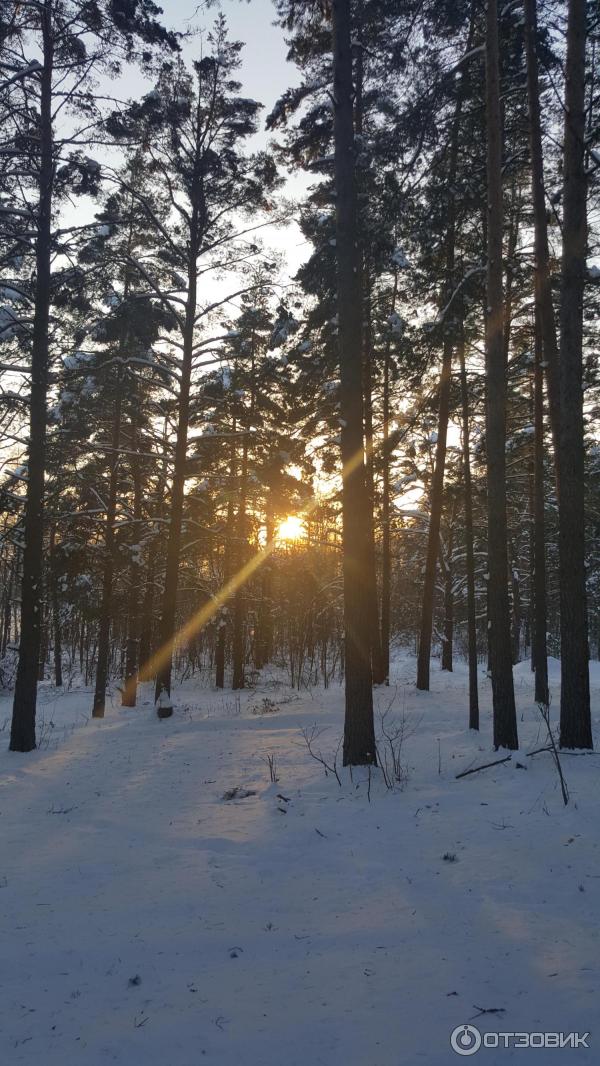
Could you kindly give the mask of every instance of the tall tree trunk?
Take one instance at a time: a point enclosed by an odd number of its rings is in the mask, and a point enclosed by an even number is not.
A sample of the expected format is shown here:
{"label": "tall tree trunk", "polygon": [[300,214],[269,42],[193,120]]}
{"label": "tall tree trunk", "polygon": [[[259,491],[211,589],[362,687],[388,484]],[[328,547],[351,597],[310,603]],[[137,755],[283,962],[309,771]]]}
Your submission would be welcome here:
{"label": "tall tree trunk", "polygon": [[5,594],[2,627],[2,633],[0,655],[2,658],[6,654],[7,646],[10,639],[11,627],[12,601],[14,578],[14,570],[11,566],[8,576],[5,588]]}
{"label": "tall tree trunk", "polygon": [[560,401],[560,373],[556,329],[551,287],[544,178],[540,108],[537,44],[537,15],[536,0],[524,0],[525,31],[529,116],[529,129],[534,230],[534,289],[536,305],[539,309],[535,327],[541,331],[546,378],[548,390],[550,422],[554,447],[554,456],[557,492],[559,488]]}
{"label": "tall tree trunk", "polygon": [[[430,690],[430,664],[437,565],[439,549],[439,534],[442,510],[452,366],[453,340],[449,323],[445,321],[439,396],[439,410],[435,466],[430,499],[430,515],[422,599],[416,687],[422,690]],[[445,299],[447,304],[453,295],[454,283],[457,207],[455,186],[463,102],[462,79],[456,101],[451,134],[447,186],[447,227],[445,239]],[[466,47],[466,55],[471,50],[475,25],[473,4]]]}
{"label": "tall tree trunk", "polygon": [[49,588],[47,588],[45,597],[42,602],[42,617],[41,626],[40,653],[38,665],[38,680],[43,681],[45,677],[46,665],[48,661],[49,649],[49,641],[50,637],[49,630],[48,597]]}
{"label": "tall tree trunk", "polygon": [[[142,494],[141,473],[139,463],[134,459],[131,470],[134,487],[133,515],[134,547],[129,572],[129,578],[125,664],[125,681],[122,692],[122,706],[135,707],[137,700],[137,688],[140,650],[142,581],[141,543],[142,529]],[[134,432],[132,447],[134,452],[137,444],[137,432]]]}
{"label": "tall tree trunk", "polygon": [[436,578],[443,497],[450,395],[453,345],[450,337],[446,337],[444,341],[442,366],[440,382],[438,424],[435,463],[430,499],[430,512],[424,582],[423,590],[416,687],[422,690],[430,690],[430,663]]}
{"label": "tall tree trunk", "polygon": [[[255,662],[256,669],[260,669],[271,660],[272,653],[273,633],[273,569],[271,556],[267,556],[262,566],[261,583],[261,590],[256,629]],[[273,544],[274,534],[274,518],[270,494],[268,494],[266,508],[266,548],[268,552]]]}
{"label": "tall tree trunk", "polygon": [[[105,545],[105,556],[98,636],[98,653],[95,689],[92,716],[103,717],[105,712],[106,690],[110,669],[111,657],[110,636],[112,621],[114,593],[113,585],[114,579],[116,545],[115,540],[115,527],[121,456],[123,376],[122,369],[118,368],[116,380],[116,394],[113,420],[112,445],[112,460],[110,468],[109,491],[106,520]],[[125,355],[128,336],[127,325],[121,327],[119,342],[119,355],[122,360]],[[128,239],[127,254],[131,253],[133,233],[133,225],[130,220]],[[129,274],[125,274],[124,299],[128,298],[130,287]]]}
{"label": "tall tree trunk", "polygon": [[[234,519],[233,487],[235,480],[235,436],[233,436],[231,445],[230,488],[227,510],[226,527],[224,549],[223,576],[223,587],[227,586],[231,573],[231,566]],[[227,622],[229,613],[229,608],[222,606],[219,614],[216,651],[215,656],[215,683],[217,688],[224,689],[225,679]],[[235,435],[235,422],[232,430]]]}
{"label": "tall tree trunk", "polygon": [[105,554],[98,634],[98,644],[96,678],[92,714],[94,718],[104,718],[110,656],[110,629],[112,620],[113,582],[115,563],[115,527],[118,485],[119,480],[121,431],[122,399],[122,388],[120,376],[117,380],[111,446],[112,461],[111,461],[104,544]]}
{"label": "tall tree trunk", "polygon": [[[80,673],[83,674],[84,668],[86,640],[85,642],[86,632],[86,624],[83,618],[82,620],[79,635],[79,659]],[[87,685],[87,667],[86,669],[86,687]]]}
{"label": "tall tree trunk", "polygon": [[469,679],[469,728],[479,730],[479,725],[477,639],[476,618],[474,545],[473,528],[472,481],[471,477],[469,407],[464,345],[464,330],[461,325],[459,353],[461,384],[463,451],[464,504],[466,557],[468,649]]}
{"label": "tall tree trunk", "polygon": [[368,501],[365,482],[362,395],[362,300],[358,273],[357,218],[353,116],[351,17],[349,0],[332,0],[332,32],[334,95],[337,283],[340,366],[341,446],[343,470],[343,490],[342,494],[345,655],[345,713],[343,755],[344,765],[372,764],[376,762],[372,693],[371,644],[368,628],[368,614],[363,610],[370,594],[368,583]]}
{"label": "tall tree trunk", "polygon": [[[232,689],[237,690],[245,687],[245,599],[244,590],[241,585],[236,588],[233,604],[232,633]],[[246,560],[246,518],[248,466],[247,437],[245,436],[244,441],[240,485],[240,500],[237,517],[236,530],[236,548],[235,557],[238,571],[242,569]]]}
{"label": "tall tree trunk", "polygon": [[[504,363],[507,368],[509,362],[513,315],[514,261],[518,244],[520,213],[520,205],[517,184],[514,178],[511,185],[509,212],[510,220],[508,230],[505,261],[505,283],[503,316],[504,322],[503,337]],[[509,567],[508,576],[512,594],[511,611],[511,643],[513,664],[518,663],[520,658],[521,626],[522,622],[521,611],[520,577],[513,548],[512,538],[507,532],[509,555]]]}
{"label": "tall tree trunk", "polygon": [[[382,670],[385,680],[389,685],[390,659],[391,576],[391,496],[390,473],[391,456],[389,427],[390,413],[391,337],[389,333],[386,342],[384,361],[383,400],[383,438],[382,509],[382,566],[381,589],[381,642]],[[394,280],[391,313],[394,313],[398,288],[398,273],[396,269]]]}
{"label": "tall tree trunk", "polygon": [[[535,346],[534,393],[534,515],[533,525],[534,539],[533,595],[534,617],[533,642],[534,646],[533,659],[535,666],[535,702],[548,707],[549,701],[547,657],[547,608],[546,585],[545,535],[544,478],[544,405],[541,330],[536,327]],[[536,317],[540,313],[536,307]]]}
{"label": "tall tree trunk", "polygon": [[160,626],[160,646],[158,652],[155,692],[155,699],[159,700],[163,691],[169,698],[171,691],[173,652],[176,634],[176,616],[179,567],[181,544],[190,407],[190,397],[197,296],[198,209],[195,203],[190,228],[188,268],[187,273],[188,291],[183,336],[183,346],[178,409],[178,418],[173,476],[171,494],[171,504],[165,573],[165,579]]}
{"label": "tall tree trunk", "polygon": [[487,165],[488,215],[487,311],[485,320],[487,493],[488,505],[488,592],[495,747],[518,748],[518,742],[512,664],[508,584],[506,481],[506,365],[503,330],[502,254],[503,224],[502,189],[502,135],[500,102],[497,0],[487,0],[486,71]]}
{"label": "tall tree trunk", "polygon": [[227,628],[225,619],[219,614],[218,619],[217,637],[215,651],[215,686],[220,689],[224,689],[225,674],[226,632]]}
{"label": "tall tree trunk", "polygon": [[35,725],[42,610],[44,513],[44,483],[45,479],[50,298],[51,294],[51,220],[54,176],[52,106],[52,79],[54,52],[52,17],[52,0],[44,0],[41,18],[43,45],[43,65],[40,77],[40,143],[39,198],[36,240],[36,282],[31,360],[30,417],[27,485],[24,524],[24,544],[21,601],[21,619],[19,657],[15,687],[11,728],[10,751],[28,752],[36,747]]}
{"label": "tall tree trunk", "polygon": [[[368,501],[368,577],[369,599],[366,605],[370,623],[372,679],[374,683],[381,684],[385,679],[380,633],[374,520],[375,506],[374,446],[372,401],[373,387],[373,356],[370,281],[367,260],[366,227],[363,218],[364,212],[369,198],[358,182],[357,197],[357,214],[359,261],[359,287],[363,297],[363,397],[365,452],[365,482]],[[363,91],[365,52],[363,44],[364,14],[363,0],[358,0],[356,11],[358,42],[355,65],[355,137],[363,137]]]}
{"label": "tall tree trunk", "polygon": [[509,569],[512,594],[512,659],[513,665],[520,661],[522,619],[521,600],[520,573],[518,569],[518,561],[514,551],[514,547],[511,537],[510,542],[510,550]]}
{"label": "tall tree trunk", "polygon": [[560,335],[560,471],[561,481],[559,511],[560,597],[561,619],[561,675],[560,744],[567,748],[592,748],[590,707],[585,559],[584,466],[584,431],[582,385],[583,299],[586,268],[587,235],[586,182],[584,159],[584,105],[586,30],[586,0],[569,0],[567,38],[564,138],[563,199],[563,236]]}
{"label": "tall tree trunk", "polygon": [[454,617],[454,564],[453,559],[454,551],[455,502],[453,498],[451,505],[448,521],[448,530],[444,566],[444,636],[442,644],[441,666],[442,670],[453,672],[453,639]]}
{"label": "tall tree trunk", "polygon": [[[528,552],[530,591],[528,617],[529,631],[531,636],[530,653],[531,671],[535,672],[535,521],[536,496],[535,491],[535,431],[530,460],[528,464],[528,487],[529,521]],[[535,424],[535,368],[531,384],[529,406],[531,424]],[[534,332],[534,344],[540,345],[540,337]],[[537,351],[534,358],[538,357]]]}
{"label": "tall tree trunk", "polygon": [[60,604],[58,590],[58,580],[56,554],[56,533],[53,527],[50,542],[50,593],[52,617],[54,673],[56,687],[61,687],[63,683],[62,666],[62,638],[60,614]]}
{"label": "tall tree trunk", "polygon": [[507,366],[510,356],[510,347],[513,318],[513,298],[514,262],[518,244],[520,213],[521,208],[517,184],[513,177],[511,185],[508,209],[509,222],[506,244],[506,252],[504,258],[505,276],[503,310],[503,337],[504,359]]}
{"label": "tall tree trunk", "polygon": [[372,406],[373,383],[372,378],[372,358],[371,329],[368,311],[365,329],[364,396],[365,464],[365,482],[368,501],[368,563],[370,596],[368,607],[370,622],[372,675],[374,684],[382,684],[386,676],[383,662],[379,621],[379,606],[378,599],[376,553],[374,523],[375,495],[373,419]]}
{"label": "tall tree trunk", "polygon": [[[252,423],[255,404],[255,339],[253,334],[250,372],[251,381],[250,422],[246,421],[243,443],[240,485],[240,499],[237,518],[236,540],[237,544],[236,561],[238,572],[242,570],[248,559],[247,508],[249,461],[248,451],[249,445],[248,432]],[[246,622],[246,601],[245,590],[242,584],[238,584],[234,597],[233,610],[232,645],[232,688],[235,690],[245,688]]]}
{"label": "tall tree trunk", "polygon": [[152,640],[153,634],[155,579],[155,573],[158,551],[158,547],[154,539],[149,547],[146,569],[146,575],[142,609],[142,620],[139,649],[139,667],[138,682],[150,680],[151,675],[147,669],[152,660],[153,652]]}

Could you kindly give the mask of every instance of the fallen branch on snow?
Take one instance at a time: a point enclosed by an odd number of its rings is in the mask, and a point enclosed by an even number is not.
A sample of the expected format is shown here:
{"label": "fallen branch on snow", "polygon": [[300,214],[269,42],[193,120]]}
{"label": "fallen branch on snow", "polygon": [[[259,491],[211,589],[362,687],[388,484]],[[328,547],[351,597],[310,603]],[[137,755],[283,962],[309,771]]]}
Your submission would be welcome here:
{"label": "fallen branch on snow", "polygon": [[456,779],[462,778],[488,768],[511,761],[512,755],[503,758],[486,764],[463,771],[456,775]]}
{"label": "fallen branch on snow", "polygon": [[482,1008],[477,1005],[473,1005],[478,1012],[479,1013],[473,1016],[470,1020],[475,1019],[483,1015],[490,1014],[498,1014],[507,1012],[505,1008]]}
{"label": "fallen branch on snow", "polygon": [[[592,751],[571,751],[562,749],[560,753],[561,757],[564,756],[600,756],[600,752]],[[549,746],[544,746],[527,753],[526,754],[526,758],[543,752],[552,752],[553,749]]]}

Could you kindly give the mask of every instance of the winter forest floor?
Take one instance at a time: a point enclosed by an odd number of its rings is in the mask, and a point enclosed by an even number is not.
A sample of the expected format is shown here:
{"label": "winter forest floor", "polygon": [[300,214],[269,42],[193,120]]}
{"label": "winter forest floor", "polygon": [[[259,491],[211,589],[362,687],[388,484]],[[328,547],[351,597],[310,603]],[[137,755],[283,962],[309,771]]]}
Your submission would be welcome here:
{"label": "winter forest floor", "polygon": [[[3,930],[0,966],[0,1063],[4,1066],[96,1066],[112,1062],[126,1066],[397,1066],[459,1062],[448,1042],[451,1030],[484,1009],[503,1008],[476,1021],[482,1031],[591,1031],[590,1050],[481,1050],[473,1060],[493,1065],[518,1060],[582,1065],[600,1061],[600,932],[597,918],[600,883],[599,757],[564,755],[563,766],[572,801],[565,809],[550,754],[524,755],[545,741],[526,662],[515,669],[522,751],[508,763],[456,781],[456,772],[501,757],[491,751],[490,686],[481,674],[482,728],[479,737],[465,729],[467,676],[463,666],[446,676],[434,664],[431,693],[415,692],[413,660],[397,659],[391,688],[376,690],[377,704],[408,723],[401,757],[408,774],[403,790],[390,793],[375,779],[368,799],[366,774],[342,775],[342,788],[308,754],[300,731],[315,724],[326,729],[316,746],[332,755],[342,730],[342,689],[295,692],[271,675],[239,698],[188,682],[177,694],[179,707],[171,721],[158,722],[147,690],[135,711],[114,707],[103,722],[89,721],[90,692],[42,690],[41,749],[30,755],[0,754],[0,911]],[[595,726],[600,719],[600,668],[592,663]],[[279,706],[275,714],[251,713],[266,697]],[[275,754],[278,782],[270,784],[266,754]],[[558,663],[553,662],[553,713],[556,717]],[[223,799],[236,786],[253,792],[244,798]],[[10,699],[0,700],[0,728],[9,715]]]}

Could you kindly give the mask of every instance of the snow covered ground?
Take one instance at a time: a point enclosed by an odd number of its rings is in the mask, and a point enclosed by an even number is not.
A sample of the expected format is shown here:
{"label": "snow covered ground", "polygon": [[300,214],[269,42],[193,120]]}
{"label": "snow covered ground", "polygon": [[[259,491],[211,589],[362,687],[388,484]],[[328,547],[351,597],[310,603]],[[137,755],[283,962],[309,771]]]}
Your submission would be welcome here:
{"label": "snow covered ground", "polygon": [[[29,756],[0,752],[0,908],[2,931],[0,966],[0,1063],[4,1066],[197,1066],[203,1062],[229,1066],[436,1066],[461,1061],[449,1044],[451,1030],[487,1009],[475,1022],[483,1032],[590,1031],[590,1049],[516,1050],[481,1048],[472,1061],[493,1064],[521,1061],[582,1066],[600,1061],[599,800],[600,757],[563,756],[571,803],[564,808],[550,755],[524,755],[544,741],[527,663],[515,669],[522,750],[510,762],[457,781],[457,772],[500,756],[491,751],[490,688],[482,674],[483,729],[478,737],[465,729],[467,677],[463,666],[449,677],[434,669],[430,694],[414,691],[414,661],[399,657],[391,689],[378,689],[377,704],[408,724],[401,758],[408,774],[403,790],[390,792],[362,772],[343,776],[341,788],[308,754],[300,731],[315,724],[326,729],[315,746],[332,756],[342,730],[342,693],[338,687],[297,694],[272,677],[240,698],[186,684],[174,719],[158,722],[147,690],[137,710],[112,709],[103,722],[89,721],[90,692],[42,693],[42,748]],[[600,715],[600,668],[592,665],[595,727]],[[266,756],[275,755],[278,783],[270,783]],[[257,714],[265,697],[277,704],[276,713]],[[8,719],[10,700],[0,700],[0,727]],[[251,795],[222,798],[237,787]],[[553,663],[555,717],[558,670]]]}

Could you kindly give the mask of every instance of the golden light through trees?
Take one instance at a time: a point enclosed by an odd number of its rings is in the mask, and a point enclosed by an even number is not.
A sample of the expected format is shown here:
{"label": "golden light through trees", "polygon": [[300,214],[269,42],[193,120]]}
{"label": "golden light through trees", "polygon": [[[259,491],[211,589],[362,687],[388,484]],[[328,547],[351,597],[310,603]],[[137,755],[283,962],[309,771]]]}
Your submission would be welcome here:
{"label": "golden light through trees", "polygon": [[276,534],[276,540],[280,542],[298,541],[305,540],[307,535],[306,528],[303,518],[296,515],[288,515],[284,520],[279,523]]}

